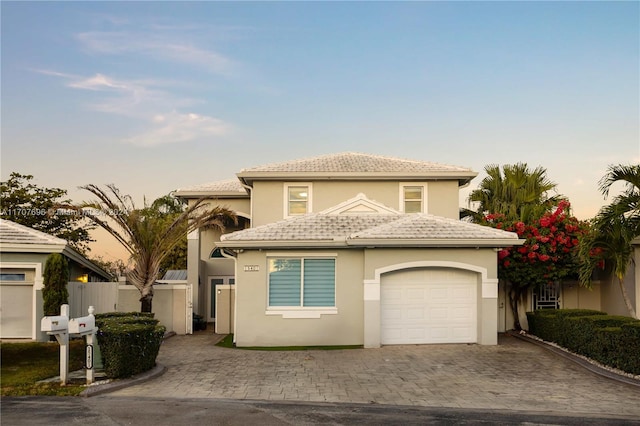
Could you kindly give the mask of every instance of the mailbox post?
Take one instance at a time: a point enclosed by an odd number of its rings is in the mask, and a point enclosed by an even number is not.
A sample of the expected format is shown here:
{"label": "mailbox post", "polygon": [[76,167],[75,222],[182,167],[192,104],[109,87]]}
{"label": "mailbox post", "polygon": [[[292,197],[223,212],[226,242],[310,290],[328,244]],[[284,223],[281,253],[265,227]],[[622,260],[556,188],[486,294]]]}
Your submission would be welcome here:
{"label": "mailbox post", "polygon": [[61,307],[61,316],[46,316],[41,319],[41,330],[47,332],[48,335],[54,335],[60,346],[60,379],[62,385],[66,385],[68,381],[69,365],[68,366],[69,354],[69,335],[68,331],[69,313],[69,305],[64,303]]}
{"label": "mailbox post", "polygon": [[76,336],[86,336],[85,358],[86,376],[87,384],[93,383],[95,376],[93,351],[94,347],[94,337],[98,329],[95,326],[95,318],[93,314],[95,310],[93,306],[88,307],[88,316],[71,319],[69,323],[69,334]]}
{"label": "mailbox post", "polygon": [[79,337],[86,336],[86,378],[87,384],[93,383],[95,379],[93,358],[94,336],[98,330],[95,326],[94,307],[90,306],[88,310],[89,314],[88,316],[76,318],[69,320],[69,306],[66,304],[61,305],[61,316],[43,317],[41,321],[41,329],[50,335],[54,335],[60,346],[60,374],[61,384],[66,385],[68,381],[69,367],[69,336]]}

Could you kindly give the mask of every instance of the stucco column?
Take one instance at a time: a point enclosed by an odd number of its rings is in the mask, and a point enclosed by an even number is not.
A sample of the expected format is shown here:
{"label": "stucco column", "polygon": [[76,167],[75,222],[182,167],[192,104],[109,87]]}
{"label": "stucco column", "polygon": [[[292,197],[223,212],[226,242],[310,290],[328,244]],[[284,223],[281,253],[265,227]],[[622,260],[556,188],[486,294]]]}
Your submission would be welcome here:
{"label": "stucco column", "polygon": [[381,345],[381,337],[380,298],[380,282],[375,280],[364,280],[364,348],[379,348]]}
{"label": "stucco column", "polygon": [[478,343],[482,345],[497,345],[498,315],[498,279],[483,278],[482,284],[481,305],[481,315],[478,333]]}
{"label": "stucco column", "polygon": [[187,238],[187,282],[192,285],[192,307],[194,312],[198,314],[202,314],[199,310],[199,281],[200,259],[200,229],[188,233]]}

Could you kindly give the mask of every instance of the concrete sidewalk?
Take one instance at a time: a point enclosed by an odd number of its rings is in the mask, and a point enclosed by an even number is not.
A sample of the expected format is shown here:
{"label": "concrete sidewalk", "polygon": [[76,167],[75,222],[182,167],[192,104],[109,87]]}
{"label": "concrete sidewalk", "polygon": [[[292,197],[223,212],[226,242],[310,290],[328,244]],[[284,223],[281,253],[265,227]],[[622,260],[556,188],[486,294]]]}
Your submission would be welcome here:
{"label": "concrete sidewalk", "polygon": [[108,396],[142,396],[156,398],[203,398],[282,401],[367,403],[396,405],[477,409],[531,411],[535,412],[594,415],[612,415],[640,419],[640,388],[601,377],[543,348],[510,336],[501,336],[499,346],[459,345],[388,346],[378,349],[287,351],[255,351],[215,347],[218,337],[208,332],[189,336],[174,336],[163,343],[157,362],[168,368],[164,374],[150,381],[112,392]]}

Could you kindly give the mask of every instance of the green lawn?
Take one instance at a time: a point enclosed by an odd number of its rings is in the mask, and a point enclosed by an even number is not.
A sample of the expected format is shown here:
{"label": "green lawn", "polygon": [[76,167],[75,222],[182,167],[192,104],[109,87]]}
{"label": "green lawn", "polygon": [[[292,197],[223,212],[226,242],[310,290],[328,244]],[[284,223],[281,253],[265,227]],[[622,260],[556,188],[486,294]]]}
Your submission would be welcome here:
{"label": "green lawn", "polygon": [[[359,349],[363,348],[363,345],[338,345],[334,346],[289,346],[267,347],[241,347],[236,349],[251,350],[276,351],[291,351],[314,350],[330,350],[353,349]],[[229,334],[222,339],[216,346],[228,348],[236,348],[233,344],[233,334]]]}
{"label": "green lawn", "polygon": [[[5,396],[46,395],[61,396],[78,395],[85,387],[79,384],[70,384],[62,387],[59,382],[47,383],[37,383],[38,381],[59,375],[59,346],[57,342],[26,342],[24,343],[1,343],[0,348],[1,357],[0,380],[0,395]],[[84,363],[85,349],[84,341],[82,339],[70,341],[70,356],[69,363],[70,371],[81,369]]]}

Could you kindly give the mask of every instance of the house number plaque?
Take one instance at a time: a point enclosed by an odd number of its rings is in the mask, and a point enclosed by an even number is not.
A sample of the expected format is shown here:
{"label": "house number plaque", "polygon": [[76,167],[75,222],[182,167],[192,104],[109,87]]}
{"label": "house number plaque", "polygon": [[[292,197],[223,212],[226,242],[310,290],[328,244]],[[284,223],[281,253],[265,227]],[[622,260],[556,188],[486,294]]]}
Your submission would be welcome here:
{"label": "house number plaque", "polygon": [[256,272],[260,270],[259,265],[244,265],[244,271],[247,272]]}

